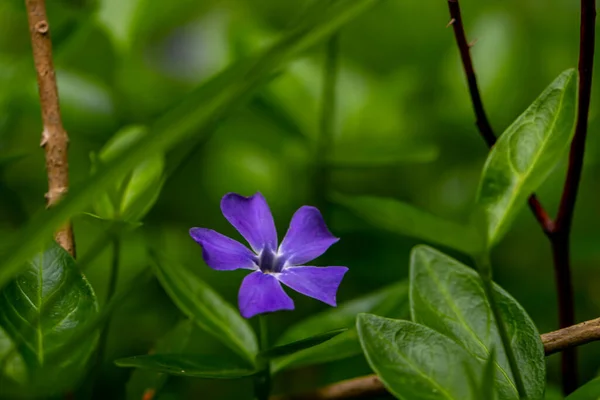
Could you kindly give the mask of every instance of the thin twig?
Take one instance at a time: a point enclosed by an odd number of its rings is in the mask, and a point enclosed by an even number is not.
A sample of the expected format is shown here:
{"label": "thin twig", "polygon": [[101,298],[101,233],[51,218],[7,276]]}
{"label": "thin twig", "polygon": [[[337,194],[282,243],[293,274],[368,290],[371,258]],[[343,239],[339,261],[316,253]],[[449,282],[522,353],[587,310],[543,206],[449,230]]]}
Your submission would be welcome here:
{"label": "thin twig", "polygon": [[[570,263],[570,236],[577,195],[582,173],[587,132],[592,83],[592,78],[595,43],[595,31],[596,9],[595,0],[581,0],[580,47],[578,67],[579,79],[577,117],[574,136],[571,145],[568,169],[554,230],[550,236],[551,237],[555,266],[555,271],[559,302],[559,322],[561,329],[574,324],[575,318],[573,292]],[[575,348],[563,353],[562,367],[563,383],[563,393],[568,394],[575,390],[577,386],[577,365]]]}
{"label": "thin twig", "polygon": [[[52,58],[52,45],[50,37],[49,26],[46,11],[45,0],[25,0],[26,4],[34,62],[36,67],[43,126],[41,145],[45,151],[47,175],[48,179],[48,190],[46,197],[48,207],[55,205],[66,193],[69,187],[68,166],[68,136],[62,125],[56,79]],[[73,256],[75,256],[75,246],[71,222],[66,222],[55,234],[56,241]]]}
{"label": "thin twig", "polygon": [[[292,395],[271,396],[271,400],[335,400],[362,399],[385,395],[387,392],[382,383],[376,375],[368,375],[339,382],[315,390],[315,391]],[[600,318],[599,318],[541,335],[546,356],[595,341],[600,341]]]}
{"label": "thin twig", "polygon": [[[448,0],[448,5],[451,19],[448,26],[452,25],[455,37],[460,53],[462,63],[467,80],[470,95],[476,119],[476,125],[489,148],[495,144],[497,139],[489,121],[483,105],[470,53],[470,45],[467,40],[465,32],[458,0]],[[532,212],[546,234],[553,229],[554,223],[537,198],[533,193],[529,198],[528,202]]]}

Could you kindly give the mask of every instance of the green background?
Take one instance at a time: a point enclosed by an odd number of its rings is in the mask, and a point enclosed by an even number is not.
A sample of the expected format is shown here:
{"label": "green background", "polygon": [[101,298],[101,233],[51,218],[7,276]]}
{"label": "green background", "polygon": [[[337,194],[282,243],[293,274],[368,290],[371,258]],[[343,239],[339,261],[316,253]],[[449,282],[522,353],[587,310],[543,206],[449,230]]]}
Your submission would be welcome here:
{"label": "green background", "polygon": [[[445,28],[449,18],[445,1],[387,0],[341,30],[340,73],[332,158],[362,158],[360,165],[341,164],[331,170],[329,188],[317,188],[313,173],[324,46],[318,46],[281,73],[245,106],[226,119],[186,164],[165,183],[159,200],[145,220],[143,228],[124,236],[120,283],[124,283],[149,263],[144,251],[148,243],[189,265],[234,305],[243,272],[214,272],[203,264],[200,249],[186,234],[191,226],[207,227],[240,239],[218,210],[221,196],[230,191],[248,195],[260,190],[270,203],[281,238],[294,211],[303,204],[316,204],[315,191],[393,197],[447,219],[466,223],[472,209],[480,173],[488,151],[478,133],[451,28]],[[97,151],[122,125],[150,123],[190,91],[225,66],[266,46],[297,19],[307,2],[299,0],[182,0],[170,2],[155,0],[65,0],[48,2],[64,125],[70,136],[69,158],[72,185],[90,177],[90,152]],[[561,71],[577,65],[579,4],[571,0],[487,1],[463,0],[461,6],[469,40],[477,40],[471,50],[484,102],[496,134],[500,134]],[[25,9],[21,0],[0,1],[0,156],[24,156],[3,168],[0,183],[0,233],[7,238],[44,205],[46,186],[43,151],[39,148],[41,121]],[[333,233],[342,239],[316,264],[349,266],[337,300],[344,301],[407,277],[409,250],[421,241],[380,230],[334,204],[319,202]],[[557,329],[556,302],[549,244],[529,211],[524,209],[492,255],[496,280],[526,308],[542,333]],[[596,318],[600,307],[600,239],[598,202],[600,170],[597,109],[598,85],[593,88],[588,145],[572,235],[572,261],[578,320]],[[141,288],[119,308],[111,326],[107,356],[113,358],[146,353],[153,343],[173,326],[181,316],[156,281]],[[276,389],[299,390],[370,372],[361,356],[345,361],[286,373],[277,379]],[[251,384],[172,378],[163,393],[164,398],[250,398]],[[271,320],[273,338],[293,323],[327,306],[292,293],[297,310],[275,315]],[[566,157],[538,192],[541,202],[554,214],[559,200],[566,166]],[[108,249],[85,271],[102,304],[107,289],[110,254]],[[104,227],[83,214],[74,220],[78,252],[83,255]],[[131,370],[104,365],[104,395],[119,399]],[[581,378],[586,381],[597,374],[600,344],[588,344],[581,351]],[[228,351],[200,330],[195,331],[188,350],[202,352]],[[548,357],[550,386],[558,383],[558,356]],[[444,248],[439,249],[469,263],[463,255]]]}

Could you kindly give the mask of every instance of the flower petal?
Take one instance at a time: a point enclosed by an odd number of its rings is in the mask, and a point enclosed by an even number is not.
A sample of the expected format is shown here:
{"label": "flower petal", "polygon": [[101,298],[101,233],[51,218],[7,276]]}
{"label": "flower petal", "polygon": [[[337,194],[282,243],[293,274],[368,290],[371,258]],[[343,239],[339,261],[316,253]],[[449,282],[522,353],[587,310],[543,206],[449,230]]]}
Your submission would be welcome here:
{"label": "flower petal", "polygon": [[213,230],[201,228],[191,228],[189,232],[191,237],[202,246],[202,255],[205,262],[208,266],[216,270],[233,270],[241,268],[246,269],[257,269],[256,263],[257,259],[255,255],[246,247],[242,244]]}
{"label": "flower petal", "polygon": [[317,208],[309,206],[304,206],[297,210],[292,219],[288,230],[281,244],[279,251],[282,256],[286,258],[288,264],[295,265],[300,265],[310,261],[321,255],[333,244],[339,240],[330,233],[321,214]]}
{"label": "flower petal", "polygon": [[242,283],[239,291],[238,300],[239,307],[242,317],[249,318],[258,314],[283,310],[294,310],[294,305],[293,301],[284,291],[279,282],[273,275],[264,273],[260,271],[256,271],[245,277]]}
{"label": "flower petal", "polygon": [[301,294],[314,298],[332,306],[336,306],[336,293],[344,275],[348,271],[347,267],[336,266],[330,267],[298,266],[300,267],[288,267],[276,276],[278,280]]}
{"label": "flower petal", "polygon": [[277,249],[277,233],[271,212],[265,199],[259,192],[252,196],[246,197],[233,193],[228,193],[222,198],[221,205],[222,212],[225,217],[240,233],[245,238],[256,253],[260,253],[262,249],[269,248],[274,251]]}

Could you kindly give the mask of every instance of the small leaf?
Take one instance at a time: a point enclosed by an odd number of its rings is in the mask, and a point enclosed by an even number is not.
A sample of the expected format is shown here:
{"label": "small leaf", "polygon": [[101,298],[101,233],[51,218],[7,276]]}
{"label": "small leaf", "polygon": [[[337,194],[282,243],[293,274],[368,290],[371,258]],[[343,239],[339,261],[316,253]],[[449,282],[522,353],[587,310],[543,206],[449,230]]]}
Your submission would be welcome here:
{"label": "small leaf", "polygon": [[259,356],[268,359],[280,357],[296,353],[296,352],[316,346],[329,340],[348,330],[347,328],[342,328],[303,339],[274,347],[260,353]]}
{"label": "small leaf", "polygon": [[577,73],[572,68],[558,76],[531,105],[501,136],[490,152],[482,173],[477,200],[485,209],[488,223],[488,235],[490,246],[496,243],[507,230],[517,212],[525,203],[527,197],[541,185],[568,147],[573,131],[575,116]]}
{"label": "small leaf", "polygon": [[29,374],[29,382],[25,388],[27,392],[39,395],[57,393],[73,385],[85,373],[87,364],[98,340],[98,332],[92,332],[73,346],[69,341],[73,334],[83,325],[98,314],[98,305],[92,288],[84,277],[78,270],[72,257],[53,241],[44,252],[38,254],[28,263],[26,271],[3,289],[0,298],[0,324],[17,346],[17,351],[25,360]]}
{"label": "small leaf", "polygon": [[173,375],[201,378],[214,379],[236,379],[248,377],[259,373],[256,369],[251,366],[245,365],[239,362],[235,363],[222,357],[199,355],[177,354],[157,354],[155,355],[145,355],[119,359],[115,361],[116,365],[122,367],[133,367]]}
{"label": "small leaf", "polygon": [[480,242],[474,230],[469,227],[437,217],[410,205],[394,199],[365,196],[357,196],[353,197],[337,194],[333,194],[332,200],[348,209],[374,226],[401,235],[417,238],[445,246],[470,254],[480,249]]}
{"label": "small leaf", "polygon": [[161,259],[156,261],[156,274],[161,284],[178,308],[201,328],[211,334],[247,360],[253,363],[255,356],[258,352],[258,347],[256,337],[248,322],[240,316],[239,311],[225,301],[204,282],[198,277],[179,264]]}
{"label": "small leaf", "polygon": [[[142,369],[137,369],[132,373],[127,385],[127,398],[132,399],[142,399],[145,393],[151,390],[155,393],[159,391],[164,385],[168,379],[168,375],[158,372]],[[189,341],[192,331],[193,323],[187,319],[180,322],[162,338],[157,342],[153,352],[159,354],[179,353],[183,352]]]}
{"label": "small leaf", "polygon": [[579,388],[574,392],[565,399],[567,400],[598,400],[600,397],[600,378],[596,378],[588,382]]}
{"label": "small leaf", "polygon": [[[94,207],[96,213],[101,219],[130,222],[134,223],[142,219],[155,203],[160,193],[164,180],[163,173],[165,161],[163,156],[159,154],[144,160],[128,174],[114,181],[113,186],[97,198]],[[91,154],[92,166],[92,174],[103,164],[107,163],[116,158],[125,156],[130,146],[137,141],[142,140],[149,133],[144,126],[132,125],[122,129],[112,137],[97,155]]]}
{"label": "small leaf", "polygon": [[[472,356],[483,362],[488,359],[492,348],[497,349],[496,368],[496,385],[501,399],[518,399],[518,394],[497,328],[479,276],[474,270],[443,254],[427,246],[418,246],[412,251],[410,269],[410,286],[411,314],[414,322],[427,326],[456,341]],[[495,284],[495,289],[501,313],[507,326],[507,330],[515,353],[528,396],[533,399],[541,398],[544,392],[545,382],[545,361],[543,345],[534,323],[517,301]]]}
{"label": "small leaf", "polygon": [[479,372],[483,366],[469,355],[464,349],[451,339],[427,327],[407,321],[388,319],[369,314],[360,314],[357,319],[357,326],[361,344],[369,365],[377,374],[387,389],[399,399],[422,400],[477,400],[470,394],[468,377],[463,366]]}
{"label": "small leaf", "polygon": [[334,361],[355,356],[361,354],[361,349],[355,327],[356,315],[362,312],[370,312],[389,317],[405,318],[409,317],[408,290],[407,281],[401,281],[359,298],[342,304],[336,308],[327,310],[306,319],[295,325],[283,334],[278,343],[281,344],[298,340],[304,337],[321,333],[325,331],[343,327],[347,327],[351,329],[321,344],[273,361],[272,368],[274,372],[297,367]]}

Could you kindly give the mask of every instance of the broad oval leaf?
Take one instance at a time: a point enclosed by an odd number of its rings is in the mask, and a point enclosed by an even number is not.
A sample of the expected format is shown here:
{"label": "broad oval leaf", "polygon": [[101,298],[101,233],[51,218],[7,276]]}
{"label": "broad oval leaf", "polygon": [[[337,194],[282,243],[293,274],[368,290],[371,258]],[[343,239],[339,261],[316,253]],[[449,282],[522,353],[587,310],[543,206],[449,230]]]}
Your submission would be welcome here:
{"label": "broad oval leaf", "polygon": [[265,359],[270,359],[289,355],[305,349],[311,348],[320,344],[328,341],[349,329],[343,328],[308,337],[300,340],[288,343],[273,347],[259,353],[259,356]]}
{"label": "broad oval leaf", "polygon": [[256,337],[248,322],[242,318],[237,310],[219,296],[212,288],[183,266],[171,261],[167,261],[158,258],[155,263],[157,276],[161,284],[178,308],[201,328],[211,334],[247,360],[253,363],[258,350]]}
{"label": "broad oval leaf", "polygon": [[16,351],[24,358],[29,376],[28,384],[23,388],[25,393],[46,394],[56,393],[71,387],[85,373],[87,364],[98,340],[98,332],[93,332],[75,343],[71,343],[72,335],[83,325],[98,314],[98,304],[92,288],[86,279],[79,271],[72,257],[53,241],[46,250],[36,255],[27,265],[26,270],[2,290],[0,298],[0,324],[18,347]]}
{"label": "broad oval leaf", "polygon": [[579,388],[574,392],[565,399],[567,400],[598,400],[600,397],[600,378],[596,378],[588,382]]}
{"label": "broad oval leaf", "polygon": [[119,359],[115,361],[116,365],[122,367],[133,367],[173,375],[201,378],[214,379],[237,379],[252,376],[259,373],[253,366],[241,363],[241,359],[237,362],[220,357],[204,355],[184,354],[156,354],[154,355],[145,355]]}
{"label": "broad oval leaf", "polygon": [[464,349],[451,339],[427,327],[408,321],[388,319],[369,314],[360,314],[357,319],[357,326],[361,344],[369,365],[377,374],[387,389],[399,399],[422,400],[475,400],[470,391],[469,379],[467,369],[480,374],[483,365],[468,354]]}
{"label": "broad oval leaf", "polygon": [[408,286],[406,281],[401,281],[359,298],[342,304],[335,308],[330,309],[310,317],[293,326],[283,334],[277,344],[282,344],[298,340],[304,337],[344,327],[351,329],[321,344],[278,359],[272,362],[272,372],[278,372],[287,369],[316,364],[330,362],[355,356],[361,354],[361,349],[355,327],[357,313],[369,312],[385,316],[399,318],[408,318],[409,314],[408,293]]}
{"label": "broad oval leaf", "polygon": [[572,135],[576,109],[576,93],[577,73],[572,68],[558,76],[531,105],[501,136],[490,152],[483,170],[478,193],[478,203],[482,205],[486,214],[488,226],[488,242],[490,246],[497,242],[506,231],[518,211],[525,203],[526,198],[541,185],[568,147]]}
{"label": "broad oval leaf", "polygon": [[[139,368],[132,373],[127,385],[127,399],[143,399],[145,394],[150,392],[156,393],[162,388],[168,379],[168,375],[163,373]],[[156,346],[152,349],[158,354],[173,354],[182,353],[186,347],[189,341],[192,332],[193,324],[189,318],[181,321],[163,337],[157,341]]]}
{"label": "broad oval leaf", "polygon": [[[496,350],[496,385],[500,399],[518,399],[518,394],[497,328],[479,276],[474,270],[443,254],[427,246],[416,246],[412,253],[410,267],[410,288],[411,314],[414,322],[425,325],[456,341],[471,355],[483,362],[488,359],[492,348]],[[495,285],[497,299],[517,360],[524,382],[527,395],[533,399],[543,398],[545,385],[545,361],[543,345],[536,327],[521,305],[499,286]]]}
{"label": "broad oval leaf", "polygon": [[[26,383],[27,379],[27,369],[23,358],[18,351],[15,351],[15,343],[6,332],[5,330],[0,327],[0,381],[9,378],[17,383],[22,384]],[[5,394],[0,389],[0,396]]]}
{"label": "broad oval leaf", "polygon": [[466,226],[435,216],[406,203],[394,199],[388,198],[365,196],[349,196],[334,194],[332,200],[346,208],[374,226],[387,231],[405,236],[417,238],[464,252],[470,254],[475,252],[481,247],[475,231],[470,226]]}

